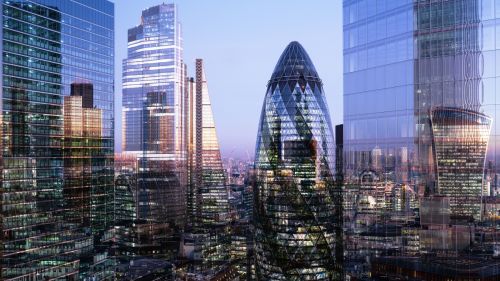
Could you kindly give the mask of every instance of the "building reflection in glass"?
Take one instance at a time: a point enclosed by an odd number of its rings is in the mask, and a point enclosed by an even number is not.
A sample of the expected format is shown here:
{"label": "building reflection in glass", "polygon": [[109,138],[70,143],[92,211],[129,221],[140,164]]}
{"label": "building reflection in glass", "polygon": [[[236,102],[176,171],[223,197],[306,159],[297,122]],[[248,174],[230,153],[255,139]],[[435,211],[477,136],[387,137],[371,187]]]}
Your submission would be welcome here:
{"label": "building reflection in glass", "polygon": [[[113,59],[114,8],[110,1],[78,1],[37,0],[33,1],[2,1],[2,102],[2,160],[2,248],[0,260],[2,280],[32,280],[51,279],[80,280],[93,277],[102,280],[112,280],[114,268],[106,244],[112,236],[112,213],[105,207],[110,201],[113,189],[113,107],[114,94]],[[93,107],[84,114],[81,104],[69,97],[66,109],[64,96],[71,96],[71,83],[76,81],[89,81],[93,86]],[[76,114],[71,116],[64,115],[72,111]],[[65,124],[74,128],[66,131]]]}
{"label": "building reflection in glass", "polygon": [[[497,231],[493,221],[483,221],[481,202],[498,189],[495,179],[499,171],[498,132],[495,119],[497,105],[496,77],[500,75],[496,68],[495,55],[499,47],[493,38],[497,28],[494,1],[464,0],[440,1],[373,1],[344,1],[344,124],[345,178],[344,201],[346,268],[349,276],[355,278],[368,278],[371,274],[370,266],[377,256],[465,255],[464,250],[472,252],[483,246],[492,252],[497,239],[482,239]],[[449,213],[448,222],[425,221],[429,216]],[[396,272],[388,273],[389,278],[406,278]]]}
{"label": "building reflection in glass", "polygon": [[[190,232],[184,239],[184,256],[194,262],[200,264],[193,269],[205,271],[210,270],[219,271],[223,265],[227,265],[229,261],[229,246],[230,242],[229,223],[230,222],[228,192],[220,151],[204,68],[203,59],[197,59],[195,67],[196,77],[187,81],[187,86],[189,103],[188,116],[188,168],[189,180],[187,197],[188,215],[188,228]],[[192,246],[192,251],[186,249]]]}
{"label": "building reflection in glass", "polygon": [[484,182],[485,160],[491,128],[491,118],[481,113],[461,109],[440,107],[431,110],[431,122],[437,177],[437,189],[439,193],[450,198],[450,209],[452,218],[473,219],[477,221],[481,220],[481,202]]}
{"label": "building reflection in glass", "polygon": [[92,158],[99,155],[100,141],[102,134],[102,110],[92,107],[83,107],[82,96],[71,95],[64,97],[63,114],[64,112],[64,176],[65,180],[63,192],[65,198],[65,202],[71,212],[75,211],[76,213],[67,216],[69,221],[78,220],[86,227],[90,230],[91,216],[97,216],[93,219],[98,219],[98,213],[91,208],[93,179],[92,181],[93,173],[99,172],[91,169],[93,168]]}

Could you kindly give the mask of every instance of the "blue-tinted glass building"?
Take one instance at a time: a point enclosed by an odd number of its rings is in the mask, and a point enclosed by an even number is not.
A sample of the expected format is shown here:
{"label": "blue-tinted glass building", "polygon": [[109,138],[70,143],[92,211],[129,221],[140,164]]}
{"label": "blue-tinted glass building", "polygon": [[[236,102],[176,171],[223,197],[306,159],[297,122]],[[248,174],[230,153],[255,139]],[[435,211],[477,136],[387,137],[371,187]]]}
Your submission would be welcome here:
{"label": "blue-tinted glass building", "polygon": [[[344,157],[345,179],[344,206],[346,239],[345,244],[350,264],[347,269],[358,275],[370,271],[362,266],[369,264],[374,256],[419,256],[440,250],[449,254],[456,254],[477,244],[469,227],[489,223],[483,212],[485,197],[498,195],[498,186],[494,179],[499,170],[497,107],[496,78],[500,73],[497,69],[500,30],[496,22],[500,15],[500,2],[491,0],[456,0],[448,1],[402,0],[394,1],[344,0]],[[426,201],[449,202],[446,212],[450,215],[449,225],[423,222],[428,220],[420,214],[436,215],[439,208],[421,211],[422,206],[431,206]],[[441,239],[427,239],[429,232]],[[476,237],[483,231],[476,229]]]}
{"label": "blue-tinted glass building", "polygon": [[182,61],[183,48],[180,23],[178,19],[177,9],[174,4],[163,4],[146,9],[142,13],[141,24],[128,30],[128,50],[127,57],[123,62],[123,151],[127,154],[132,155],[137,159],[136,182],[137,186],[133,188],[137,206],[135,228],[131,234],[135,239],[130,248],[130,255],[166,258],[174,258],[178,249],[178,236],[185,223],[186,209],[187,163],[187,101],[185,87],[185,67]]}
{"label": "blue-tinted glass building", "polygon": [[1,61],[2,90],[0,96],[2,126],[1,135],[0,173],[1,201],[1,223],[0,280],[112,280],[114,273],[109,244],[113,235],[113,210],[107,207],[112,203],[114,175],[113,171],[114,117],[114,4],[105,0],[82,0],[68,1],[54,0],[8,1],[1,1],[2,14],[1,43],[2,52]]}
{"label": "blue-tinted glass building", "polygon": [[254,213],[254,247],[256,276],[258,280],[341,280],[340,265],[336,263],[336,219],[334,173],[335,152],[333,131],[322,83],[312,62],[305,50],[298,42],[291,42],[280,57],[268,84],[261,115],[258,131],[255,160]]}

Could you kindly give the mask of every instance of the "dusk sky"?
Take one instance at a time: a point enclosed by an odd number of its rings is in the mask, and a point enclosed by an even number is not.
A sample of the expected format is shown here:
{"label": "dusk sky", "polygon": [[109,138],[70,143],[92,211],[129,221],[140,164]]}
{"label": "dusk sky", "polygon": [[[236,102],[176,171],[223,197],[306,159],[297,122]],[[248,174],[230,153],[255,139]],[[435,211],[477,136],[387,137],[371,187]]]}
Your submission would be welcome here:
{"label": "dusk sky", "polygon": [[[183,28],[184,48],[184,58],[188,68],[188,76],[194,76],[194,62],[196,58],[204,58],[207,80],[220,144],[223,156],[253,157],[258,124],[267,84],[278,58],[289,42],[298,40],[309,54],[323,82],[334,127],[342,121],[342,0],[315,0],[311,1],[295,0],[248,0],[244,1],[224,0],[177,0],[179,16]],[[122,60],[126,57],[127,47],[127,30],[140,23],[140,16],[143,9],[165,2],[172,3],[172,1],[150,0],[115,0],[116,42],[116,113],[115,146],[117,151],[121,151],[121,90]]]}

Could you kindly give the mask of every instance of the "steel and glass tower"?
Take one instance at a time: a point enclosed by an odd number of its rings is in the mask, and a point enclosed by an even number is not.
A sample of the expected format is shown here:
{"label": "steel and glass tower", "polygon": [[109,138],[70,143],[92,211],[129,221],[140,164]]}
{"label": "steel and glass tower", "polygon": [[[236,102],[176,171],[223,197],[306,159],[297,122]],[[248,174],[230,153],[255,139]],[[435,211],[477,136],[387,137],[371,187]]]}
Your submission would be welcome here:
{"label": "steel and glass tower", "polygon": [[485,157],[490,135],[492,119],[485,115],[477,112],[454,108],[438,107],[432,110],[430,116],[431,120],[432,140],[434,148],[434,157],[436,161],[436,169],[438,192],[450,198],[450,212],[453,217],[466,217],[481,221],[481,202],[483,190]]}
{"label": "steel and glass tower", "polygon": [[[496,190],[498,186],[492,179],[500,171],[498,147],[499,140],[498,113],[497,82],[500,75],[497,61],[499,48],[498,33],[499,4],[488,0],[419,1],[415,0],[385,1],[344,0],[344,139],[346,195],[349,211],[345,212],[346,248],[354,275],[366,273],[361,264],[375,256],[394,255],[420,255],[437,244],[453,245],[441,250],[458,255],[460,249],[456,237],[465,237],[466,245],[473,244],[474,238],[468,238],[470,230],[462,230],[481,223],[481,203],[486,185]],[[418,202],[438,200],[446,201],[451,222],[437,232],[435,223],[424,225],[422,214],[438,214],[442,210]],[[443,239],[424,239],[421,233],[432,232]]]}
{"label": "steel and glass tower", "polygon": [[188,158],[189,176],[187,197],[188,215],[188,229],[191,233],[188,239],[192,239],[194,244],[194,256],[201,260],[201,270],[217,270],[224,264],[229,262],[229,210],[228,193],[216,130],[204,67],[203,59],[197,59],[195,67],[196,76],[187,81],[189,111],[188,132]]}
{"label": "steel and glass tower", "polygon": [[[419,1],[407,0],[403,1],[344,1],[344,25],[345,137],[347,180],[355,180],[363,170],[370,169],[380,174],[384,174],[385,180],[395,184],[406,183],[422,193],[429,194],[439,193],[440,188],[437,179],[435,154],[433,148],[431,117],[434,108],[444,107],[470,111],[495,117],[495,88],[492,82],[495,76],[495,43],[492,35],[497,27],[492,23],[495,16],[490,10],[489,1]],[[472,183],[470,189],[481,190],[481,184]],[[495,160],[494,150],[490,149],[488,160]],[[493,131],[492,140],[496,138]],[[455,195],[460,196],[458,189]]]}
{"label": "steel and glass tower", "polygon": [[176,6],[172,4],[163,4],[146,9],[142,13],[141,24],[128,30],[128,56],[123,62],[123,151],[136,156],[138,163],[135,192],[137,200],[136,231],[136,239],[129,251],[134,255],[171,258],[176,254],[178,247],[176,240],[185,222],[186,204],[185,192],[187,181],[187,153],[186,138],[187,106],[184,87],[185,83],[185,70],[182,61],[183,50],[182,45],[181,26],[178,20]]}
{"label": "steel and glass tower", "polygon": [[[113,172],[114,66],[114,4],[105,0],[89,0],[59,1],[54,0],[1,1],[3,23],[1,28],[2,48],[1,64],[2,88],[0,95],[2,130],[0,162],[1,186],[1,221],[0,280],[112,280],[115,273],[108,246],[112,236],[113,218],[112,209],[107,208],[112,202],[114,176]],[[74,91],[83,82],[86,90],[78,94]]]}
{"label": "steel and glass tower", "polygon": [[321,81],[310,58],[302,46],[297,42],[291,42],[286,48],[280,58],[269,81],[263,107],[258,131],[255,162],[256,182],[254,189],[254,211],[256,272],[258,280],[340,280],[339,265],[335,263],[335,215],[334,196],[335,190],[334,179],[335,145],[331,122]]}
{"label": "steel and glass tower", "polygon": [[203,225],[225,223],[228,221],[229,204],[228,201],[228,191],[225,185],[225,176],[222,164],[219,145],[216,130],[203,64],[203,60],[197,58],[196,65],[195,93],[192,96],[191,103],[190,120],[193,120],[190,133],[193,135],[193,150],[190,151],[193,161],[191,165],[194,177],[191,183],[194,184],[195,194],[195,220],[194,224]]}

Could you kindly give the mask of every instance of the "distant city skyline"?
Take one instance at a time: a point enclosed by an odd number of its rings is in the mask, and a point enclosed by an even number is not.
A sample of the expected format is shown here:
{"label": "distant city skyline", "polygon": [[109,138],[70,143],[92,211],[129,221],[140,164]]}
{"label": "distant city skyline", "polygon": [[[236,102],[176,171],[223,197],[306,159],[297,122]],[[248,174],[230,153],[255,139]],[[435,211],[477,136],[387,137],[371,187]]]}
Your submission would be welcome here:
{"label": "distant city skyline", "polygon": [[211,281],[364,280],[500,280],[500,66],[500,0],[211,0],[2,0],[0,119],[0,281],[41,280],[100,281],[176,280]]}
{"label": "distant city skyline", "polygon": [[[115,103],[116,120],[115,131],[115,148],[117,153],[122,150],[121,102],[122,90],[122,60],[126,57],[127,47],[127,29],[140,24],[139,20],[142,10],[163,3],[177,3],[179,12],[179,18],[183,28],[185,62],[188,66],[188,76],[194,77],[193,65],[196,58],[204,59],[208,77],[215,120],[223,157],[237,157],[241,158],[254,157],[255,137],[262,104],[262,97],[266,90],[266,85],[277,58],[290,41],[299,40],[309,52],[323,81],[333,125],[342,123],[342,16],[341,1],[319,0],[304,6],[302,1],[295,0],[236,2],[220,0],[207,2],[146,0],[142,1],[114,0],[116,12],[115,50],[116,48],[115,85],[116,96]],[[305,20],[304,13],[315,15],[315,21]]]}

